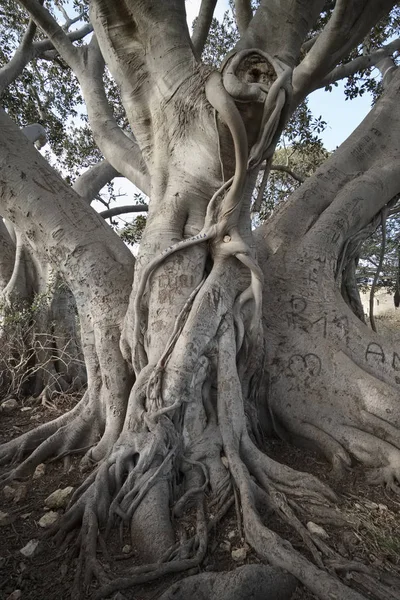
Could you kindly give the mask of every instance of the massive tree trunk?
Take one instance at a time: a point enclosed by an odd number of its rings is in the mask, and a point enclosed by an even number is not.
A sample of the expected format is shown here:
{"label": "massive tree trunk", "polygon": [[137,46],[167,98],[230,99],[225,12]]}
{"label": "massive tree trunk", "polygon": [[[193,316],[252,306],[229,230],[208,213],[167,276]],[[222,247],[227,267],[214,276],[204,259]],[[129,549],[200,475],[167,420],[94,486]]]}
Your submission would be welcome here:
{"label": "massive tree trunk", "polygon": [[[237,499],[242,508],[244,536],[262,558],[291,572],[322,599],[359,600],[363,597],[323,568],[332,555],[342,567],[341,558],[305,529],[307,519],[339,521],[334,493],[316,478],[279,464],[260,451],[259,441],[272,432],[296,442],[313,443],[339,470],[355,459],[373,469],[372,477],[394,485],[399,475],[398,355],[357,319],[339,294],[346,243],[398,193],[399,78],[396,74],[376,107],[357,131],[266,225],[252,236],[250,215],[252,192],[261,162],[270,159],[288,115],[319,78],[325,77],[348,50],[346,35],[356,44],[391,3],[363,12],[363,3],[353,3],[343,32],[339,23],[345,14],[339,5],[330,28],[298,67],[301,45],[317,18],[324,2],[283,2],[281,30],[274,28],[264,45],[262,32],[277,14],[277,2],[263,2],[249,25],[242,14],[243,40],[222,67],[223,76],[196,61],[188,33],[183,2],[92,2],[91,20],[97,37],[83,53],[69,46],[39,3],[26,0],[24,4],[79,76],[88,103],[95,96],[89,115],[99,130],[99,90],[85,81],[85,64],[102,76],[89,60],[100,50],[117,84],[145,166],[134,164],[138,146],[125,136],[99,136],[105,155],[114,142],[129,150],[114,154],[115,168],[134,177],[138,172],[150,185],[149,215],[132,281],[133,257],[109,227],[55,174],[3,112],[0,116],[1,212],[20,231],[25,231],[32,248],[58,268],[75,297],[81,322],[83,349],[88,375],[88,390],[72,412],[2,446],[1,461],[25,458],[7,476],[19,477],[47,458],[88,446],[83,465],[97,464],[75,495],[57,533],[61,539],[80,524],[81,569],[85,566],[86,584],[94,575],[102,585],[97,597],[164,575],[197,567],[205,557],[209,529],[220,521]],[[109,533],[116,518],[128,523],[146,565],[131,567],[127,577],[110,582],[96,554],[99,531]],[[300,534],[314,561],[305,558],[265,525],[264,510],[273,511]],[[396,592],[382,585],[374,587],[368,578],[366,585],[379,598],[396,598]],[[186,539],[184,515],[195,516],[195,533]]]}
{"label": "massive tree trunk", "polygon": [[351,137],[291,199],[277,217],[256,232],[265,277],[263,306],[265,323],[268,373],[269,381],[268,402],[275,429],[281,435],[297,442],[309,442],[322,451],[338,470],[355,459],[369,468],[369,476],[377,482],[385,482],[395,488],[400,478],[399,463],[399,406],[400,362],[397,346],[375,334],[350,309],[341,295],[342,255],[348,244],[397,193],[400,186],[400,172],[398,168],[399,110],[400,79],[397,75],[381,100]]}

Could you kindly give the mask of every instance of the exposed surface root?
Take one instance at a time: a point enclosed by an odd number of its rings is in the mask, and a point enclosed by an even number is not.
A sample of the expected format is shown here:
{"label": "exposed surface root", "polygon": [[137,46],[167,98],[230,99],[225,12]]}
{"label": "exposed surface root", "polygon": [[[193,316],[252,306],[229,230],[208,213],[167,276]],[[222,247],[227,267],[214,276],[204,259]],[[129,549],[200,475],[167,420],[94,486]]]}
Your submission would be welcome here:
{"label": "exposed surface root", "polygon": [[[287,469],[278,470],[272,461],[257,450],[241,427],[244,415],[240,394],[240,384],[234,367],[235,363],[232,328],[227,328],[220,336],[220,354],[225,360],[220,362],[224,365],[218,372],[219,395],[218,402],[219,423],[230,470],[240,493],[243,512],[244,531],[247,541],[251,544],[258,554],[274,565],[286,569],[322,599],[331,598],[347,600],[361,600],[362,596],[345,585],[332,574],[327,572],[328,566],[325,561],[332,558],[332,553],[329,548],[315,536],[311,535],[292,509],[298,503],[289,503],[285,494],[277,490],[278,485],[285,485],[285,478],[288,477],[287,493],[290,499],[293,481],[304,476]],[[314,565],[293,549],[291,545],[266,527],[258,514],[257,505],[260,495],[260,489],[263,498],[272,511],[291,526],[300,536],[313,558]],[[308,504],[320,504],[327,512],[336,513],[335,508],[332,504],[335,500],[335,495],[315,478],[306,476],[305,480],[300,483],[299,496],[304,495]],[[388,598],[392,597],[392,589],[388,588]],[[381,583],[376,588],[386,589]],[[377,599],[382,597],[377,590]],[[256,481],[252,480],[251,475],[255,476]],[[365,588],[368,583],[364,580]],[[226,367],[230,363],[231,368]]]}
{"label": "exposed surface root", "polygon": [[[86,392],[82,399],[72,410],[48,423],[44,424],[1,446],[0,451],[0,464],[15,463],[21,463],[3,476],[3,479],[9,480],[28,475],[39,464],[51,458],[64,456],[71,451],[82,448],[86,448],[94,443],[100,432],[96,425],[96,420],[90,417],[91,410],[88,400],[88,392]],[[25,460],[21,461],[25,455],[29,455]]]}

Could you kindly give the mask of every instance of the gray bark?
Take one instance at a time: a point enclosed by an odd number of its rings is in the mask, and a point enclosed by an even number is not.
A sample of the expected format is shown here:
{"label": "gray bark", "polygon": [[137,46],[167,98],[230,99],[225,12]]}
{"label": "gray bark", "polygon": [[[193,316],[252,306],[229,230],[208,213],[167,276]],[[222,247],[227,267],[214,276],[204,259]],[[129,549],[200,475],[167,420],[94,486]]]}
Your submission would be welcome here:
{"label": "gray bark", "polygon": [[[22,2],[81,80],[95,137],[111,165],[136,183],[142,177],[152,199],[132,285],[132,256],[110,229],[50,169],[1,112],[0,167],[8,172],[0,190],[2,214],[27,233],[31,246],[59,267],[76,299],[81,322],[89,389],[74,411],[2,447],[0,457],[4,462],[24,453],[28,456],[9,476],[16,477],[50,456],[88,445],[93,446],[84,460],[100,463],[76,493],[59,529],[61,537],[81,523],[80,562],[88,583],[93,575],[102,583],[97,598],[173,573],[198,568],[206,556],[209,532],[237,500],[239,524],[248,543],[265,561],[286,569],[322,599],[359,600],[363,597],[326,569],[333,552],[308,532],[301,519],[323,515],[338,522],[335,493],[314,477],[279,464],[260,451],[255,441],[270,431],[299,442],[313,443],[339,470],[356,457],[376,479],[394,486],[399,479],[399,419],[396,351],[365,330],[343,300],[334,278],[344,245],[398,193],[399,79],[397,72],[371,114],[346,143],[253,238],[250,225],[251,196],[260,163],[270,158],[286,118],[310,87],[326,75],[392,3],[337,2],[333,17],[299,65],[300,50],[320,11],[322,3],[262,1],[237,48],[224,63],[222,76],[197,62],[186,24],[184,2],[92,0],[90,13],[96,37],[86,49],[76,49],[48,13],[33,0]],[[132,539],[141,541],[141,554],[150,564],[132,566],[128,576],[107,583],[96,553],[98,530],[109,529],[117,516],[130,524]],[[101,83],[103,58],[120,88],[122,101],[137,144],[116,128]],[[274,512],[300,535],[314,562],[310,562],[262,521],[259,508]],[[390,597],[388,586],[368,588],[376,598]],[[184,525],[187,515],[192,519],[194,533],[187,539]],[[290,93],[294,66],[295,97]],[[262,69],[250,71],[253,59]]]}

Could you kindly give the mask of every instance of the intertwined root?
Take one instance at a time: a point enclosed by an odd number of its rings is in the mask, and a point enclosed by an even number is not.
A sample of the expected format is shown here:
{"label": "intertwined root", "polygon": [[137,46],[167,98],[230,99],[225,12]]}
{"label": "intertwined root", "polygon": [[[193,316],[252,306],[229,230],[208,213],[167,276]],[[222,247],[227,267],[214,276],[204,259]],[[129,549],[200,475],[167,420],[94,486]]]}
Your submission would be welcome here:
{"label": "intertwined root", "polygon": [[[159,414],[156,419],[147,418],[148,427],[138,432],[123,432],[111,451],[86,478],[82,485],[75,491],[67,511],[56,527],[56,539],[62,544],[69,544],[75,535],[79,553],[73,597],[78,598],[94,579],[101,585],[94,598],[105,598],[114,592],[170,574],[189,570],[200,565],[206,555],[209,533],[236,503],[238,524],[246,539],[259,555],[275,565],[287,569],[324,600],[331,594],[342,600],[361,600],[361,596],[344,585],[333,575],[332,571],[360,570],[360,565],[350,565],[303,525],[311,518],[344,523],[336,507],[336,497],[330,489],[311,475],[299,473],[270,459],[255,446],[247,431],[239,378],[237,374],[233,322],[221,328],[219,341],[217,419],[212,418],[207,445],[211,452],[199,455],[198,440],[186,438],[183,444],[182,431],[176,424],[183,422],[187,404],[165,414]],[[131,567],[124,576],[113,580],[108,564],[107,542],[118,523],[130,529],[139,507],[147,501],[149,492],[161,482],[169,482],[171,504],[177,533],[181,532],[180,541],[172,545],[157,562]],[[309,562],[269,528],[260,516],[260,509],[263,514],[275,514],[298,533],[313,559]],[[85,413],[85,401],[64,424],[65,431]],[[188,537],[184,533],[185,518],[189,516],[196,521],[194,534]],[[221,450],[217,455],[211,451],[213,439]],[[213,471],[225,474],[217,480],[211,475]],[[384,598],[376,587],[375,598]],[[39,444],[38,451],[42,460],[44,451]],[[362,572],[356,576],[365,583]],[[23,465],[34,465],[28,458]],[[157,519],[157,505],[152,516]],[[197,458],[190,457],[195,448]],[[388,592],[387,598],[396,598]]]}

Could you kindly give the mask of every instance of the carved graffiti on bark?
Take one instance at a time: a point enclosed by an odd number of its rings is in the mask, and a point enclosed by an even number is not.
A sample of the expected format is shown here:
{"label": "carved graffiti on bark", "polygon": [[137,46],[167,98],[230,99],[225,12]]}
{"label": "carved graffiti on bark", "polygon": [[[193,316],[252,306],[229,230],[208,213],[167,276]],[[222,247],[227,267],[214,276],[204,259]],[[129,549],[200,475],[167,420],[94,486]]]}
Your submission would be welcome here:
{"label": "carved graffiti on bark", "polygon": [[304,355],[298,354],[293,354],[290,358],[288,362],[288,368],[292,376],[294,376],[300,373],[307,373],[308,375],[316,377],[320,374],[322,365],[320,359],[317,354],[312,353],[308,353]]}
{"label": "carved graffiti on bark", "polygon": [[328,328],[330,333],[334,333],[338,334],[338,329],[340,339],[344,339],[347,347],[349,346],[349,326],[348,317],[345,315],[335,316],[331,319],[329,319],[326,313],[314,320],[308,318],[305,314],[307,307],[307,300],[301,297],[292,297],[290,301],[290,306],[291,310],[286,313],[288,326],[301,329],[307,333],[311,333],[311,331],[315,331],[316,327],[320,327],[324,340],[328,337]]}

